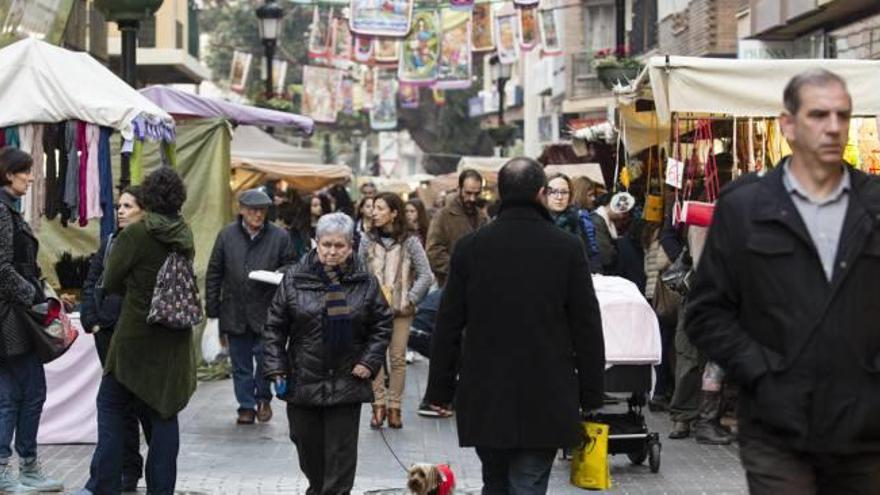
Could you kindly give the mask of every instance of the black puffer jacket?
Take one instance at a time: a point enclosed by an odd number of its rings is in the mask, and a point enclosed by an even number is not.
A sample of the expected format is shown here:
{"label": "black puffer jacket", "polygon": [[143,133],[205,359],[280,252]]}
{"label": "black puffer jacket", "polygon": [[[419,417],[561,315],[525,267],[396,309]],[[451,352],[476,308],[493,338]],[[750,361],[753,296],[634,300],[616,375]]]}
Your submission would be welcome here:
{"label": "black puffer jacket", "polygon": [[383,296],[375,277],[369,274],[361,262],[355,261],[350,271],[342,277],[342,283],[352,315],[353,345],[350,353],[334,360],[340,364],[327,368],[324,351],[323,334],[325,287],[318,275],[319,264],[316,252],[312,251],[298,264],[287,270],[270,306],[264,333],[263,371],[267,378],[281,373],[290,377],[289,393],[282,398],[293,404],[304,406],[328,406],[369,402],[373,400],[371,380],[357,378],[350,373],[358,362],[368,367],[374,377],[383,363],[392,328],[393,314]]}
{"label": "black puffer jacket", "polygon": [[[44,299],[40,282],[41,273],[37,263],[38,242],[28,225],[15,206],[15,199],[4,188],[0,188],[0,323],[14,321],[8,319],[13,305],[29,306]],[[0,357],[22,355],[31,350],[30,338],[25,329],[16,324],[4,324],[2,339],[0,339]]]}

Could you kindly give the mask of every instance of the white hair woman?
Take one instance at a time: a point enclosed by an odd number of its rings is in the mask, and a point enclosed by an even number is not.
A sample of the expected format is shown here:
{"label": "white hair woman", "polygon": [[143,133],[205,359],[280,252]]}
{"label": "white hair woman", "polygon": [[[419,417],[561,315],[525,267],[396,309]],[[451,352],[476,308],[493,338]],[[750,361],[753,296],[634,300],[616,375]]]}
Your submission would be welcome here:
{"label": "white hair woman", "polygon": [[354,485],[357,457],[357,444],[361,404],[373,401],[371,381],[382,367],[391,333],[393,314],[383,296],[377,280],[353,254],[353,220],[342,212],[321,216],[316,226],[317,247],[298,264],[286,272],[270,307],[264,335],[264,373],[273,383],[277,395],[288,403],[287,411],[291,435],[298,451],[300,467],[309,481],[308,493],[349,493]]}

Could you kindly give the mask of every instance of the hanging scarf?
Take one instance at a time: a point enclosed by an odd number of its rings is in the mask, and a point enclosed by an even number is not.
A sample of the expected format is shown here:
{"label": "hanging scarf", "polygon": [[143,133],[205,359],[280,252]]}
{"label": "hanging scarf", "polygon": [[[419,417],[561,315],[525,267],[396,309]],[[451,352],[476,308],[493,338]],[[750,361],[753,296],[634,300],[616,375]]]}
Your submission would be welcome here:
{"label": "hanging scarf", "polygon": [[341,279],[346,270],[347,263],[336,267],[328,267],[319,263],[318,274],[326,289],[324,300],[324,316],[323,341],[325,352],[325,364],[329,367],[335,367],[339,359],[351,349],[352,343],[352,322],[351,309],[348,305],[345,292],[341,284]]}

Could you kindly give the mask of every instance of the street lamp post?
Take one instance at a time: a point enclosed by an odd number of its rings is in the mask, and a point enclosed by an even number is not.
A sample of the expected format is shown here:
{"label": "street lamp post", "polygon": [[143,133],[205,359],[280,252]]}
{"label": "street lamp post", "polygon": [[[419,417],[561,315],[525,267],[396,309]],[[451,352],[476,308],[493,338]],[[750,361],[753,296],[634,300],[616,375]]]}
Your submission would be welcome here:
{"label": "street lamp post", "polygon": [[511,66],[508,64],[502,64],[498,56],[494,56],[489,62],[493,81],[495,82],[497,91],[499,96],[497,113],[498,125],[498,144],[501,156],[504,156],[506,141],[506,133],[504,117],[505,105],[505,87],[511,76]]}
{"label": "street lamp post", "polygon": [[122,36],[122,42],[120,63],[122,79],[131,86],[136,88],[137,81],[136,64],[137,33],[141,21],[150,18],[159,8],[164,0],[95,0],[95,7],[102,12],[107,20],[116,22]]}
{"label": "street lamp post", "polygon": [[273,60],[277,39],[280,33],[284,14],[283,9],[272,0],[266,0],[265,3],[256,9],[256,15],[259,20],[259,30],[261,39],[265,49],[266,63],[266,98],[270,99],[274,96],[273,79]]}

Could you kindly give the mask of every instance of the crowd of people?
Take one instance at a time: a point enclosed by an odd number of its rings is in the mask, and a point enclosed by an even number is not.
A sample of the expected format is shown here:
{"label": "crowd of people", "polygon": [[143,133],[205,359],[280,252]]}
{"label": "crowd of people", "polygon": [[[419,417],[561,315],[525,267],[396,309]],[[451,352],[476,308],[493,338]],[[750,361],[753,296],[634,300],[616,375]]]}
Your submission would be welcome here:
{"label": "crowd of people", "polygon": [[[700,443],[727,444],[737,439],[751,493],[877,493],[880,489],[878,371],[877,305],[871,302],[878,280],[880,189],[875,180],[842,164],[852,104],[844,79],[818,69],[795,77],[785,89],[781,126],[794,152],[768,174],[748,176],[727,187],[716,207],[712,229],[674,226],[671,200],[661,221],[644,216],[640,202],[629,192],[608,193],[603,185],[559,174],[546,176],[542,164],[525,157],[511,159],[498,173],[498,203],[484,202],[485,179],[475,170],[461,172],[456,190],[429,209],[417,196],[405,199],[365,183],[355,204],[342,185],[305,196],[274,183],[239,194],[239,216],[216,236],[205,279],[207,318],[216,318],[231,360],[237,425],[271,421],[273,396],[285,401],[290,434],[312,494],[348,494],[354,486],[361,405],[372,404],[371,428],[403,429],[403,407],[417,407],[421,416],[457,419],[460,445],[475,448],[482,463],[483,494],[545,494],[556,451],[579,443],[579,420],[609,401],[602,384],[605,366],[603,325],[591,274],[624,277],[637,286],[658,312],[664,346],[652,408],[671,412],[672,440],[694,435]],[[158,273],[172,252],[192,261],[195,250],[192,231],[180,213],[187,191],[176,171],[163,167],[119,195],[116,229],[92,259],[81,307],[83,328],[93,334],[104,371],[97,398],[98,437],[84,494],[113,494],[132,490],[145,475],[148,494],[174,494],[180,439],[177,414],[186,407],[197,385],[192,333],[147,322]],[[62,491],[62,483],[46,476],[37,455],[36,437],[46,390],[44,369],[15,313],[47,299],[37,261],[38,242],[17,208],[33,181],[33,160],[24,152],[4,147],[0,155],[0,492]],[[404,404],[406,353],[411,331],[431,334],[429,384],[419,404]],[[732,431],[720,423],[727,382],[738,384],[739,431]],[[667,279],[670,270],[690,271],[697,273],[674,291]],[[251,276],[261,270],[284,273],[277,286]],[[140,428],[148,444],[146,462],[140,457]],[[19,473],[11,468],[13,434]]]}

